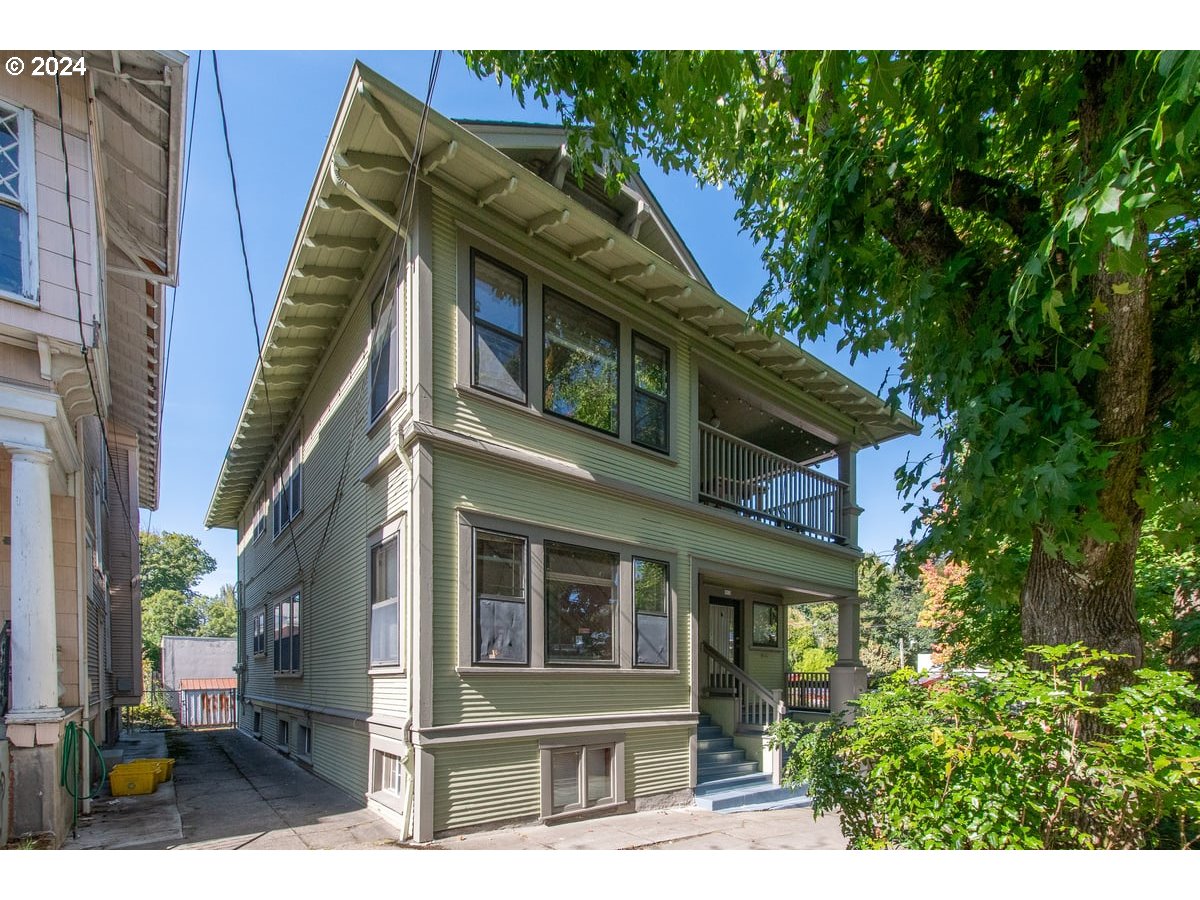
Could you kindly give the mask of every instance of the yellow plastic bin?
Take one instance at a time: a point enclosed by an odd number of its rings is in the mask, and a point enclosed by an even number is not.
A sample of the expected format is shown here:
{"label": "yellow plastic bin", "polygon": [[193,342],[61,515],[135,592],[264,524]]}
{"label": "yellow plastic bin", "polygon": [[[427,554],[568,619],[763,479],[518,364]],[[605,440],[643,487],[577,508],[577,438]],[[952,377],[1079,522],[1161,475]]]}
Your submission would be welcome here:
{"label": "yellow plastic bin", "polygon": [[156,763],[162,765],[163,773],[159,779],[160,783],[163,781],[168,781],[173,779],[173,773],[175,762],[175,758],[151,758],[143,760],[137,760],[136,762]]}
{"label": "yellow plastic bin", "polygon": [[109,775],[109,779],[111,794],[115,797],[152,794],[156,789],[157,785],[156,772],[151,768],[125,764],[114,766]]}
{"label": "yellow plastic bin", "polygon": [[161,759],[140,759],[123,763],[119,766],[113,768],[134,769],[147,771],[151,773],[155,780],[155,785],[159,784],[166,780],[167,774],[167,767]]}

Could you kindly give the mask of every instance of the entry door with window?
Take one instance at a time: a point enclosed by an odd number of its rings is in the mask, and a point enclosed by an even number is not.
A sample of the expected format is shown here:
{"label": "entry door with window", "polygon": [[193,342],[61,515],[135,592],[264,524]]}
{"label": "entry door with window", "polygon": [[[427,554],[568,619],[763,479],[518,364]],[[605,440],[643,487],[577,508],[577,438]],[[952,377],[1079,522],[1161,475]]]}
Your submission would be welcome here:
{"label": "entry door with window", "polygon": [[742,667],[741,648],[740,600],[713,597],[709,602],[709,631],[708,642],[718,652],[738,666]]}

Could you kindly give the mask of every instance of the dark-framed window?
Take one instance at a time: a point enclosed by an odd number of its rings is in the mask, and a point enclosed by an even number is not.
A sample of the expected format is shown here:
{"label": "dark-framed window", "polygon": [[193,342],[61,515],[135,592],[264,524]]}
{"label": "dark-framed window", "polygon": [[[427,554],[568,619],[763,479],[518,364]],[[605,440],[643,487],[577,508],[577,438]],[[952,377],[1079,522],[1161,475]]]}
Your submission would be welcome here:
{"label": "dark-framed window", "polygon": [[274,624],[273,640],[274,672],[278,675],[292,675],[301,673],[301,651],[300,592],[297,590],[274,605]]}
{"label": "dark-framed window", "polygon": [[669,667],[670,660],[670,568],[668,563],[634,556],[632,560],[635,621],[635,649],[634,664],[640,667]]}
{"label": "dark-framed window", "polygon": [[616,638],[620,558],[618,553],[547,540],[544,544],[544,555],[546,638],[545,663],[618,663]]}
{"label": "dark-framed window", "polygon": [[620,362],[620,323],[550,289],[543,292],[543,325],[544,411],[616,436],[619,430]]}
{"label": "dark-framed window", "polygon": [[400,544],[399,535],[394,535],[374,545],[370,551],[370,594],[371,598],[370,619],[370,662],[372,666],[399,665],[401,660],[400,633]]}
{"label": "dark-framed window", "polygon": [[280,457],[278,471],[275,477],[272,502],[273,528],[273,536],[277,537],[290,522],[298,516],[302,509],[302,443],[298,435],[288,446],[284,454]]}
{"label": "dark-framed window", "polygon": [[471,260],[472,382],[475,387],[524,403],[527,397],[527,281],[524,275],[472,249]]}
{"label": "dark-framed window", "polygon": [[399,317],[395,291],[387,292],[387,285],[392,281],[388,278],[383,289],[372,305],[372,330],[369,366],[369,382],[370,400],[369,421],[373,424],[399,389],[399,374],[398,351],[399,346],[398,327]]}
{"label": "dark-framed window", "polygon": [[670,451],[670,426],[669,403],[670,360],[667,348],[635,332],[632,336],[633,356],[633,401],[632,440],[636,444],[665,453]]}
{"label": "dark-framed window", "polygon": [[780,645],[780,626],[779,606],[770,603],[754,602],[752,610],[752,646],[778,648]]}
{"label": "dark-framed window", "polygon": [[266,615],[265,610],[261,610],[253,616],[252,625],[252,639],[253,655],[258,656],[265,655],[266,651],[266,624],[265,626]]}
{"label": "dark-framed window", "polygon": [[528,664],[528,542],[525,537],[484,530],[474,530],[474,603],[476,662]]}

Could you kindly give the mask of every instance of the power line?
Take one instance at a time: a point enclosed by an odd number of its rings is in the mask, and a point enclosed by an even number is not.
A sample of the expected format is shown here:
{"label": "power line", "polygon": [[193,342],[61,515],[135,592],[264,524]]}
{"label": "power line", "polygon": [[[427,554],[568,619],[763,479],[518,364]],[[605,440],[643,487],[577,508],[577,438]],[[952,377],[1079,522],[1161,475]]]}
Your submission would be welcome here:
{"label": "power line", "polygon": [[[264,348],[258,322],[241,209],[233,156],[219,72],[218,55],[215,49],[212,53],[213,69],[225,147],[229,168],[235,209],[243,261],[243,265],[255,338],[257,356],[254,374],[262,369]],[[276,432],[273,410],[265,370],[263,370],[263,387],[267,410],[269,427],[273,440]],[[303,581],[304,569],[297,547],[294,529],[289,528],[290,541],[296,561],[298,577]]]}
{"label": "power line", "polygon": [[[57,103],[59,137],[63,158],[68,226],[70,234],[72,271],[77,310],[81,352],[101,433],[102,441],[109,466],[129,531],[134,532],[130,510],[123,493],[108,440],[104,417],[101,413],[101,407],[98,393],[90,366],[89,349],[84,331],[82,297],[78,273],[78,252],[76,235],[73,221],[72,198],[70,182],[70,167],[65,134],[63,98],[58,66],[54,74]],[[56,50],[51,53],[57,58]]]}
{"label": "power line", "polygon": [[[188,128],[186,159],[181,204],[178,243],[182,247],[182,239],[186,222],[186,211],[192,154],[194,146],[194,137],[203,55],[203,50],[198,51],[196,67],[196,79]],[[165,347],[158,419],[158,431],[160,446],[162,438],[162,426],[165,410],[176,310],[177,284],[172,289],[168,320],[167,339]],[[149,532],[153,513],[152,509],[146,523]]]}

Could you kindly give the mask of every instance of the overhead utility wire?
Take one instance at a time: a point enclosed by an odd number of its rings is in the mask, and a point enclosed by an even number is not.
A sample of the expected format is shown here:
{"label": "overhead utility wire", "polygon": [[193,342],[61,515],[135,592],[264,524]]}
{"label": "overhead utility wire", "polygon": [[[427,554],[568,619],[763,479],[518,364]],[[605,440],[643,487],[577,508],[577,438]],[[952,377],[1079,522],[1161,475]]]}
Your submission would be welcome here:
{"label": "overhead utility wire", "polygon": [[[213,70],[226,153],[228,162],[245,275],[256,344],[257,358],[254,378],[261,370],[270,431],[273,439],[275,435],[275,420],[263,360],[264,347],[258,323],[243,222],[228,126],[219,72],[218,55],[215,49],[212,53]],[[304,571],[296,543],[295,530],[289,528],[290,541],[296,561],[298,576],[303,580]]]}

